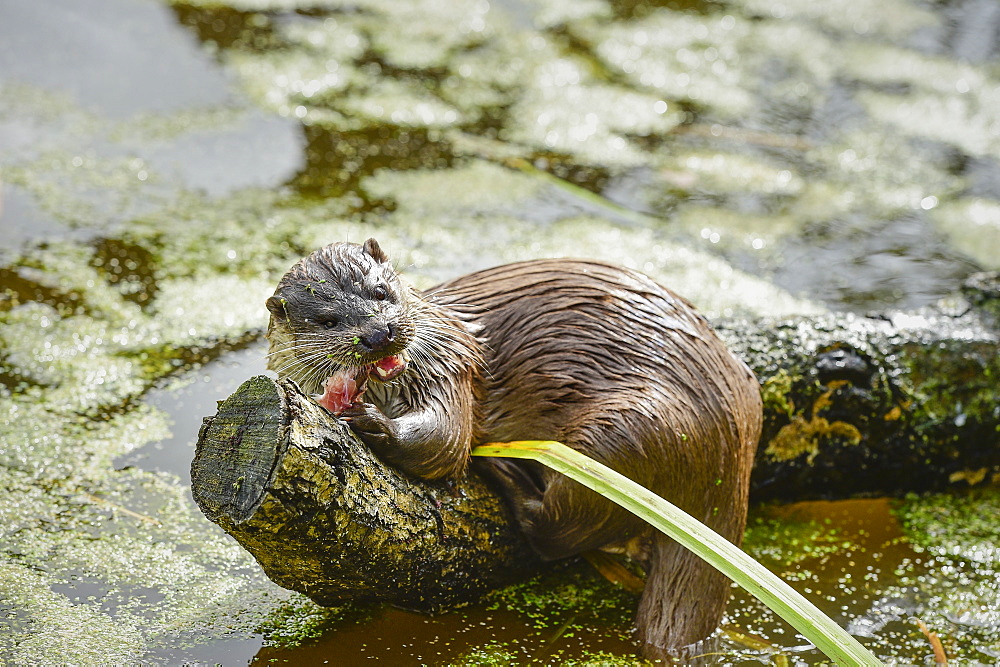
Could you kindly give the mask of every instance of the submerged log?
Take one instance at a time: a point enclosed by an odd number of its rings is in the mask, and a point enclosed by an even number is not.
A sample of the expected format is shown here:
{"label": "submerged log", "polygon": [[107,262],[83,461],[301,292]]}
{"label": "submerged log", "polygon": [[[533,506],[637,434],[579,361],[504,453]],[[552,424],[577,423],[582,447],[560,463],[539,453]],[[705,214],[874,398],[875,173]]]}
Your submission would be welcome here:
{"label": "submerged log", "polygon": [[[341,423],[301,394],[295,385],[259,376],[245,382],[202,427],[192,470],[192,492],[202,511],[254,555],[273,582],[305,594],[320,604],[387,602],[408,609],[433,613],[473,601],[488,591],[521,578],[539,563],[521,538],[503,502],[473,469],[453,487],[408,479],[382,463]],[[981,303],[961,300],[926,312],[873,317],[840,314],[767,323],[723,322],[715,326],[758,375],[764,396],[765,426],[753,475],[753,499],[843,498],[860,495],[892,495],[965,486],[995,479],[1000,475],[1000,348],[992,296]]]}

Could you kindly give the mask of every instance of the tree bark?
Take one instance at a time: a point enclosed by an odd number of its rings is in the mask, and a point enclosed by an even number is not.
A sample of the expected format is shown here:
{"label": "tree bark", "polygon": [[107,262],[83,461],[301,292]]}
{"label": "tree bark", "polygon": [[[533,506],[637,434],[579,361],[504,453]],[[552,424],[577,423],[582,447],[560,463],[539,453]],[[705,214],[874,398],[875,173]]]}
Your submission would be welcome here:
{"label": "tree bark", "polygon": [[[436,613],[474,600],[490,590],[521,578],[540,563],[519,534],[502,500],[473,469],[453,487],[408,479],[382,463],[344,425],[300,393],[294,384],[258,376],[245,382],[202,426],[192,470],[192,492],[202,511],[254,555],[272,581],[307,595],[320,604],[388,602],[412,610]],[[995,480],[1000,472],[1000,381],[995,290],[993,298],[961,300],[926,312],[873,317],[840,314],[775,322],[722,322],[715,325],[737,354],[750,364],[761,382],[765,409],[765,425],[753,475],[752,500],[836,498],[937,490]]]}
{"label": "tree bark", "polygon": [[433,613],[476,600],[485,593],[522,577],[539,563],[517,529],[502,500],[473,472],[454,486],[410,480],[378,460],[347,428],[301,393],[293,383],[257,376],[244,383],[202,426],[192,469],[192,493],[201,510],[252,554],[275,584],[303,593],[324,607],[346,602],[369,603],[388,602],[405,609]]}

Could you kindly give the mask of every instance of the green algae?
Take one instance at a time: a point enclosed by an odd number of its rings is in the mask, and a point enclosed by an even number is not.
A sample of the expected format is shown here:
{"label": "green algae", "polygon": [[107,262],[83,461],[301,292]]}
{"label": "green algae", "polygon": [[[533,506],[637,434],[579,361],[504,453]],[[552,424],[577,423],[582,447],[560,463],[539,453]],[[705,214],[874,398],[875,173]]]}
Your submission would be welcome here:
{"label": "green algae", "polygon": [[997,132],[995,118],[988,112],[983,111],[982,105],[996,105],[997,99],[980,99],[959,98],[931,93],[913,94],[904,100],[895,94],[870,91],[859,94],[859,99],[873,117],[893,126],[904,134],[944,142],[958,147],[964,152],[974,156],[994,156],[1000,149],[1000,136]]}
{"label": "green algae", "polygon": [[[302,251],[295,239],[323,225],[312,215],[343,210],[341,206],[282,207],[283,195],[247,190],[220,204],[198,195],[179,197],[169,207],[132,222],[124,239],[111,236],[91,245],[60,241],[28,246],[13,257],[12,272],[39,288],[24,293],[0,314],[0,359],[5,377],[19,379],[0,395],[1,477],[9,493],[0,498],[0,517],[5,517],[0,545],[4,574],[0,598],[14,620],[0,640],[5,658],[17,662],[135,662],[158,648],[203,644],[217,638],[275,633],[276,641],[294,641],[316,631],[317,619],[333,615],[268,582],[248,554],[201,517],[176,477],[137,470],[114,471],[114,459],[166,437],[170,429],[163,412],[137,402],[155,381],[205,361],[205,350],[224,349],[260,329],[267,317],[262,305],[276,278]],[[79,201],[92,187],[137,196],[129,178],[104,178],[100,161],[81,161],[70,168],[97,171],[97,179],[82,175],[76,185],[55,193],[52,200],[37,186],[48,212],[75,211],[69,218],[97,227],[103,218]],[[43,183],[47,169],[63,170],[65,160],[27,161],[4,171],[29,185]],[[92,592],[73,600],[73,590]]]}
{"label": "green algae", "polygon": [[[0,516],[9,516],[3,535],[5,561],[0,597],[24,622],[15,623],[5,638],[12,660],[52,663],[68,660],[90,663],[109,661],[135,662],[153,646],[201,642],[222,635],[250,635],[275,629],[283,637],[299,636],[310,603],[267,582],[248,555],[223,533],[207,525],[175,478],[135,470],[111,472],[110,456],[116,447],[134,446],[163,437],[147,420],[136,424],[132,434],[115,427],[80,426],[73,418],[60,434],[52,416],[36,421],[46,426],[46,439],[75,445],[76,457],[85,463],[64,471],[59,465],[70,462],[71,454],[62,450],[50,465],[35,445],[30,458],[0,468],[10,496],[0,503]],[[82,584],[97,594],[73,604],[66,596]],[[150,410],[139,408],[118,419],[135,422]],[[107,459],[92,459],[80,444],[90,445]],[[299,609],[298,616],[279,612],[290,604]],[[9,429],[7,442],[17,442],[16,429]],[[128,592],[140,589],[148,592],[141,596]],[[19,470],[33,464],[31,471]]]}
{"label": "green algae", "polygon": [[517,584],[489,595],[487,603],[493,608],[503,608],[512,610],[528,618],[539,629],[550,629],[563,626],[568,618],[572,618],[572,626],[577,627],[585,623],[599,622],[625,628],[630,626],[637,597],[610,583],[587,565],[579,564],[559,567],[522,584]]}
{"label": "green algae", "polygon": [[747,24],[732,17],[706,17],[660,12],[639,21],[619,24],[602,24],[596,21],[577,28],[588,42],[595,44],[594,51],[608,67],[641,89],[656,91],[673,100],[683,101],[709,108],[726,118],[749,112],[753,104],[753,96],[740,84],[748,78],[740,70],[740,55],[733,47],[733,40],[745,35],[749,28]]}
{"label": "green algae", "polygon": [[989,70],[959,61],[917,53],[908,49],[865,41],[852,43],[851,48],[845,51],[844,68],[845,73],[876,88],[904,85],[911,86],[923,91],[961,96],[967,93],[973,96],[983,95],[991,96],[996,94],[991,88],[996,84]]}
{"label": "green algae", "polygon": [[678,152],[663,160],[658,167],[672,174],[683,174],[690,184],[690,188],[704,191],[728,193],[751,192],[763,194],[788,196],[797,194],[804,188],[803,179],[791,170],[777,166],[770,166],[760,160],[741,155],[716,151],[701,150],[688,152]]}
{"label": "green algae", "polygon": [[[489,645],[476,648],[448,664],[455,666],[471,664],[485,666],[511,666],[523,664],[524,657],[520,652],[498,645]],[[638,658],[602,652],[588,653],[580,658],[568,658],[560,656],[547,656],[548,660],[558,659],[558,664],[567,667],[636,667],[653,664],[647,661]]]}
{"label": "green algae", "polygon": [[[785,578],[800,565],[858,548],[858,542],[826,522],[810,518],[801,518],[782,516],[782,512],[788,512],[787,508],[764,506],[752,512],[744,538],[744,549],[755,558],[773,567],[783,569]],[[800,570],[789,578],[800,579],[808,577],[807,570]]]}
{"label": "green algae", "polygon": [[381,3],[370,3],[374,14],[366,22],[374,50],[390,65],[403,69],[424,69],[445,67],[452,52],[476,46],[489,37],[493,22],[487,22],[487,14],[490,9],[489,3],[472,0],[416,0],[412,2],[385,6]]}
{"label": "green algae", "polygon": [[[290,22],[279,25],[279,34],[283,39],[292,44],[307,46],[314,60],[322,61],[327,71],[335,71],[343,63],[361,58],[369,47],[368,42],[356,18],[347,14],[338,16],[329,16],[317,21],[305,22]],[[315,87],[324,85],[321,78],[317,83],[313,83],[310,90],[301,90],[304,97],[311,97],[320,91]]]}
{"label": "green algae", "polygon": [[525,81],[530,81],[539,67],[544,66],[549,60],[561,56],[554,39],[546,35],[534,32],[505,31],[502,39],[494,39],[478,48],[457,53],[451,58],[448,75],[440,82],[439,94],[470,118],[484,122],[485,128],[496,127],[506,115],[506,109],[530,92],[524,88]]}
{"label": "green algae", "polygon": [[[700,308],[712,314],[795,313],[822,312],[820,307],[793,297],[771,285],[733,268],[721,259],[677,245],[652,229],[612,223],[605,217],[577,215],[573,208],[547,207],[546,225],[537,224],[540,203],[554,198],[538,179],[487,163],[475,162],[447,171],[382,172],[364,181],[366,191],[384,197],[394,195],[395,209],[385,220],[389,252],[419,275],[435,263],[442,252],[455,257],[474,256],[479,261],[472,268],[542,256],[592,256],[642,270],[694,301]],[[481,222],[482,228],[470,229],[466,221],[472,216]],[[516,242],[530,237],[530,243],[521,245]],[[439,272],[431,272],[431,277],[447,277]],[[398,237],[408,239],[406,245],[397,241]],[[572,247],[566,246],[568,237],[573,239]]]}
{"label": "green algae", "polygon": [[530,146],[538,150],[572,155],[579,162],[613,168],[629,167],[647,163],[648,157],[630,137],[667,133],[685,118],[680,108],[664,101],[656,95],[635,92],[623,87],[594,82],[581,62],[566,58],[554,58],[534,71],[535,86],[510,110],[513,123],[502,135],[505,140]]}
{"label": "green algae", "polygon": [[[962,426],[968,423],[989,424],[991,416],[996,415],[997,405],[995,392],[1000,376],[1000,362],[994,350],[979,345],[979,349],[970,349],[958,359],[953,359],[943,347],[927,350],[918,355],[900,355],[908,374],[906,382],[918,401],[910,408],[920,416],[920,422],[927,428],[936,424]],[[950,372],[947,377],[935,372],[944,359],[948,359]],[[983,438],[997,437],[994,429],[985,426],[982,433]],[[948,442],[935,443],[938,448],[947,448]]]}
{"label": "green algae", "polygon": [[[426,69],[446,66],[448,57],[455,51],[477,45],[489,36],[490,25],[486,19],[490,4],[471,0],[427,0],[398,4],[388,4],[374,0],[326,0],[312,1],[290,0],[238,0],[224,3],[213,0],[196,0],[192,2],[174,2],[180,6],[193,6],[207,9],[230,8],[243,12],[278,12],[301,11],[305,13],[339,12],[334,21],[327,20],[318,33],[316,21],[304,29],[294,25],[282,30],[284,38],[293,41],[304,37],[316,48],[336,48],[339,54],[354,52],[360,47],[354,39],[348,38],[341,43],[322,34],[335,25],[347,25],[354,35],[363,34],[365,42],[382,60],[399,69]],[[340,37],[344,34],[333,28],[332,38]]]}
{"label": "green algae", "polygon": [[340,103],[343,113],[355,119],[365,119],[372,125],[388,125],[415,128],[430,128],[441,129],[457,126],[465,120],[460,112],[449,104],[430,94],[420,84],[401,81],[387,80],[372,84],[362,95],[346,95]]}
{"label": "green algae", "polygon": [[490,666],[502,667],[519,664],[521,660],[521,656],[515,651],[499,645],[487,645],[477,647],[462,656],[456,661],[449,663],[455,667],[472,664]]}
{"label": "green algae", "polygon": [[[950,143],[972,156],[997,155],[998,137],[995,116],[990,112],[1000,101],[997,76],[990,69],[921,54],[889,46],[863,45],[850,50],[845,69],[847,73],[873,85],[873,90],[861,91],[858,98],[875,120],[891,124],[903,133]],[[881,90],[887,86],[905,87],[905,93]]]}
{"label": "green algae", "polygon": [[[422,170],[407,172],[384,171],[366,180],[363,187],[370,194],[384,199],[392,197],[398,207],[420,214],[437,215],[455,207],[455,215],[481,215],[503,211],[510,212],[517,211],[518,203],[538,199],[544,186],[542,181],[528,177],[517,171],[476,159],[463,165],[459,169],[449,172]],[[447,196],[447,203],[441,200]]]}
{"label": "green algae", "polygon": [[[6,147],[3,159],[0,163],[0,175],[9,182],[16,183],[20,179],[40,179],[42,175],[17,169],[15,165],[36,160],[40,154],[65,152],[67,138],[73,139],[71,146],[79,142],[75,139],[100,131],[104,124],[98,116],[79,107],[70,94],[48,90],[28,83],[5,81],[0,84],[0,122],[17,126],[25,138]],[[69,164],[74,165],[73,157],[79,157],[79,166],[83,167],[83,156],[70,155]],[[60,192],[52,192],[56,197]]]}
{"label": "green algae", "polygon": [[[914,624],[910,624],[911,634],[901,621],[911,610],[911,595],[899,587],[900,576],[904,571],[923,572],[915,552],[890,512],[890,503],[884,499],[833,502],[807,502],[788,505],[767,505],[752,509],[744,544],[745,550],[788,581],[846,627],[885,660],[908,664],[919,662],[930,649]],[[769,654],[795,645],[796,637],[766,612],[749,604],[738,591],[727,612],[728,619],[771,645]],[[789,652],[811,663],[820,657],[788,648]]]}
{"label": "green algae", "polygon": [[923,497],[912,495],[899,502],[895,510],[909,539],[917,549],[937,555],[963,558],[996,568],[1000,563],[1000,527],[995,520],[1000,512],[1000,490],[991,488],[972,491],[964,494],[946,495],[939,494]]}
{"label": "green algae", "polygon": [[792,19],[817,24],[827,31],[833,31],[844,37],[877,36],[900,42],[918,29],[932,26],[937,23],[937,17],[929,11],[904,0],[890,0],[886,2],[872,3],[861,0],[850,0],[833,5],[810,2],[806,0],[740,0],[737,4],[749,13],[761,16]]}
{"label": "green algae", "polygon": [[108,130],[108,136],[113,141],[132,146],[148,146],[176,139],[192,133],[200,133],[225,130],[237,125],[251,113],[249,107],[212,107],[178,111],[168,115],[146,112],[121,120]]}
{"label": "green algae", "polygon": [[302,645],[328,634],[331,630],[349,623],[361,623],[371,618],[372,610],[368,608],[358,608],[347,605],[336,607],[319,607],[303,596],[291,596],[281,606],[277,606],[256,630],[267,636],[269,645],[279,647],[294,647]]}
{"label": "green algae", "polygon": [[123,338],[129,334],[129,327],[115,327],[80,316],[60,317],[55,309],[41,304],[27,304],[13,310],[3,319],[4,325],[0,340],[5,356],[5,364],[20,376],[40,385],[47,385],[46,399],[50,404],[59,406],[59,411],[84,411],[89,407],[118,402],[143,390],[147,382],[137,377],[129,360],[102,354],[101,347],[108,343],[113,347],[116,335]]}
{"label": "green algae", "polygon": [[1000,202],[979,198],[960,198],[933,208],[931,218],[937,227],[946,237],[950,245],[969,256],[986,269],[993,270],[1000,269]]}
{"label": "green algae", "polygon": [[[196,283],[190,279],[163,280],[151,308],[145,312],[88,266],[85,246],[73,270],[49,251],[45,270],[59,276],[64,284],[79,283],[94,315],[67,314],[48,304],[26,303],[2,314],[3,364],[34,384],[1,399],[5,488],[25,490],[3,498],[0,514],[14,517],[3,539],[5,554],[32,572],[44,564],[44,575],[9,578],[3,599],[36,620],[21,627],[10,640],[10,654],[51,662],[66,659],[92,663],[99,654],[110,660],[133,661],[160,642],[176,643],[183,634],[192,643],[238,630],[246,636],[261,632],[265,618],[285,605],[291,595],[266,582],[247,554],[216,530],[210,539],[204,522],[177,481],[138,471],[114,473],[114,458],[167,436],[163,413],[145,406],[126,407],[162,375],[190,363],[176,346],[236,339],[261,326],[261,305],[271,283],[216,275]],[[71,586],[82,578],[105,592],[82,606],[63,603],[50,586]],[[101,641],[66,644],[67,629],[83,626],[101,634]],[[118,595],[131,600],[112,614],[101,611],[102,601]],[[121,592],[139,586],[155,591],[150,602]]]}
{"label": "green algae", "polygon": [[[571,29],[593,47],[595,53],[610,69],[640,89],[657,91],[667,99],[682,102],[706,111],[714,118],[733,120],[756,113],[761,102],[798,109],[806,109],[817,104],[823,90],[836,76],[836,49],[833,41],[810,24],[747,18],[736,13],[701,15],[682,13],[657,12],[635,21],[616,23],[585,21]],[[781,62],[783,76],[779,81],[765,74],[777,62]]]}
{"label": "green algae", "polygon": [[[492,593],[481,604],[488,610],[510,610],[524,621],[528,637],[511,643],[495,642],[475,648],[464,660],[485,660],[488,665],[493,661],[503,664],[517,656],[518,660],[544,653],[549,661],[558,659],[559,664],[579,660],[579,664],[590,664],[589,660],[602,660],[586,649],[587,643],[582,643],[582,652],[574,647],[576,639],[591,637],[590,642],[614,644],[617,657],[606,659],[626,661],[609,664],[634,664],[635,659],[630,655],[635,649],[631,638],[637,595],[627,592],[619,585],[611,583],[584,561],[572,561],[558,566],[529,580]],[[582,654],[582,658],[571,658],[566,651],[576,655]],[[541,645],[537,648],[531,649],[536,642]]]}
{"label": "green algae", "polygon": [[[325,97],[329,97],[345,90],[362,76],[348,64],[341,65],[336,60],[322,61],[309,52],[291,51],[264,57],[255,52],[234,52],[226,53],[226,63],[241,78],[245,92],[263,108],[281,115],[311,120],[310,115],[303,103],[309,101],[311,106]],[[346,123],[351,122],[342,115],[332,117],[328,114],[313,117],[330,124],[333,119]]]}
{"label": "green algae", "polygon": [[599,0],[530,0],[534,7],[533,24],[540,29],[554,29],[584,20],[607,20],[612,18],[613,10],[608,4]]}
{"label": "green algae", "polygon": [[[893,511],[902,518],[902,527],[890,514],[890,503],[883,499],[762,506],[752,510],[744,543],[745,549],[861,636],[885,658],[906,664],[919,662],[930,650],[922,633],[908,617],[919,616],[940,631],[952,659],[988,661],[996,641],[995,609],[996,572],[980,564],[996,559],[995,490],[961,501],[951,496],[911,497]],[[606,632],[628,634],[632,598],[580,566],[564,566],[562,574],[545,577],[494,594],[493,600],[530,619],[538,631],[558,634],[569,623],[584,623],[595,615],[590,604],[608,612]],[[717,660],[732,662],[759,660],[787,651],[806,664],[822,663],[822,656],[800,645],[795,633],[750,597],[735,590],[723,627],[710,650]],[[496,641],[476,648],[451,665],[481,660],[485,664],[516,664],[533,654],[518,643]],[[636,658],[616,652],[612,655],[584,655],[579,664],[608,660],[642,665]],[[943,620],[932,607],[949,595],[955,603]],[[621,597],[621,609],[608,605],[607,598]],[[955,564],[959,558],[969,558],[973,568]],[[959,646],[968,639],[980,648]],[[973,628],[956,631],[955,626],[964,623]],[[920,537],[919,531],[930,531],[932,537]],[[926,558],[927,551],[935,551],[935,558]]]}
{"label": "green algae", "polygon": [[188,192],[182,179],[164,157],[155,153],[173,141],[202,137],[209,133],[231,131],[233,124],[256,113],[241,104],[185,110],[174,115],[148,113],[122,120],[100,118],[55,95],[47,94],[31,86],[14,86],[12,101],[0,110],[0,122],[31,126],[30,140],[23,151],[9,151],[0,162],[0,178],[18,187],[30,196],[44,214],[68,228],[109,238],[121,235],[134,219],[167,208],[174,210],[199,196],[197,192]]}
{"label": "green algae", "polygon": [[854,130],[846,132],[829,143],[812,148],[807,155],[813,165],[824,174],[824,178],[812,180],[806,187],[801,198],[793,204],[793,211],[798,217],[823,219],[861,213],[874,217],[887,217],[899,213],[923,210],[960,192],[966,185],[963,179],[948,171],[944,165],[925,158],[915,146],[898,135],[874,130]]}
{"label": "green algae", "polygon": [[909,590],[920,591],[913,615],[924,620],[941,637],[951,660],[989,663],[995,661],[1000,647],[1000,601],[1000,530],[995,519],[1000,511],[1000,492],[993,488],[958,495],[910,496],[895,508],[906,534],[923,561],[920,567],[910,566],[902,569],[898,586],[888,594]]}
{"label": "green algae", "polygon": [[[11,563],[0,563],[0,598],[7,607],[23,614],[20,622],[14,622],[14,632],[6,634],[0,641],[4,656],[15,664],[63,664],[67,663],[88,664],[134,662],[144,653],[144,642],[140,631],[127,622],[115,621],[92,606],[72,604],[66,597],[50,589],[50,579],[27,566]],[[80,632],[80,628],[86,628],[88,632]]]}
{"label": "green algae", "polygon": [[91,145],[82,144],[74,148],[55,150],[43,153],[31,162],[5,167],[0,172],[4,179],[25,189],[40,203],[44,210],[71,228],[95,228],[109,231],[114,229],[122,218],[137,214],[147,209],[151,203],[163,198],[153,187],[157,182],[157,177],[143,159],[132,157],[105,157],[97,154]]}
{"label": "green algae", "polygon": [[256,189],[243,189],[222,200],[189,193],[171,206],[132,221],[128,230],[128,238],[147,247],[159,265],[169,266],[173,275],[196,278],[223,273],[250,279],[262,277],[277,278],[302,255],[316,246],[304,245],[301,236],[308,243],[317,230],[329,230],[335,233],[346,228],[341,217],[350,209],[347,202],[339,200],[317,202],[300,200],[283,191]]}
{"label": "green algae", "polygon": [[688,244],[729,257],[749,253],[758,258],[762,264],[775,263],[782,252],[785,242],[801,232],[803,221],[791,215],[764,215],[742,214],[722,207],[686,203],[679,205],[670,226],[683,232]]}
{"label": "green algae", "polygon": [[[350,131],[380,125],[428,128],[450,127],[462,121],[464,113],[432,93],[422,79],[405,72],[447,67],[451,53],[465,51],[487,39],[485,15],[490,5],[470,0],[445,2],[413,2],[387,9],[378,3],[364,3],[358,12],[329,16],[320,21],[286,24],[277,31],[283,43],[280,50],[233,49],[226,52],[225,61],[241,76],[245,91],[263,107],[306,122]],[[381,76],[381,66],[366,66],[372,55],[401,73],[396,77]]]}

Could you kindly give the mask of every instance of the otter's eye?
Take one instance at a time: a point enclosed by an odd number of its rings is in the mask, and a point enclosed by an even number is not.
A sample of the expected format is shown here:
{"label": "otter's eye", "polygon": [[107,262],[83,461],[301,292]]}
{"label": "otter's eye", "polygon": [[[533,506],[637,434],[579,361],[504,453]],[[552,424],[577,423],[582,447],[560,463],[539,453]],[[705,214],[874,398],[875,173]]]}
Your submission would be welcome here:
{"label": "otter's eye", "polygon": [[328,319],[321,324],[326,329],[332,329],[336,328],[338,322],[334,319]]}
{"label": "otter's eye", "polygon": [[373,292],[373,296],[375,300],[382,301],[388,299],[388,291],[386,287],[382,285],[379,285],[374,288]]}

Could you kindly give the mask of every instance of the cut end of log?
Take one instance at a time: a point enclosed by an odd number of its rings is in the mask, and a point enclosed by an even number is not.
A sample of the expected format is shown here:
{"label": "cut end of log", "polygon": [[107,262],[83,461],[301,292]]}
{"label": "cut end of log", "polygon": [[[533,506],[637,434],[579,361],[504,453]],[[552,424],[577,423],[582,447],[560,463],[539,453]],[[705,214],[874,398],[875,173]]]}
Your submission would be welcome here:
{"label": "cut end of log", "polygon": [[265,376],[256,376],[246,381],[230,398],[220,402],[217,414],[204,419],[191,469],[192,493],[202,512],[214,522],[236,525],[251,517],[262,501],[271,479],[287,448],[288,405],[284,392],[274,380]]}

